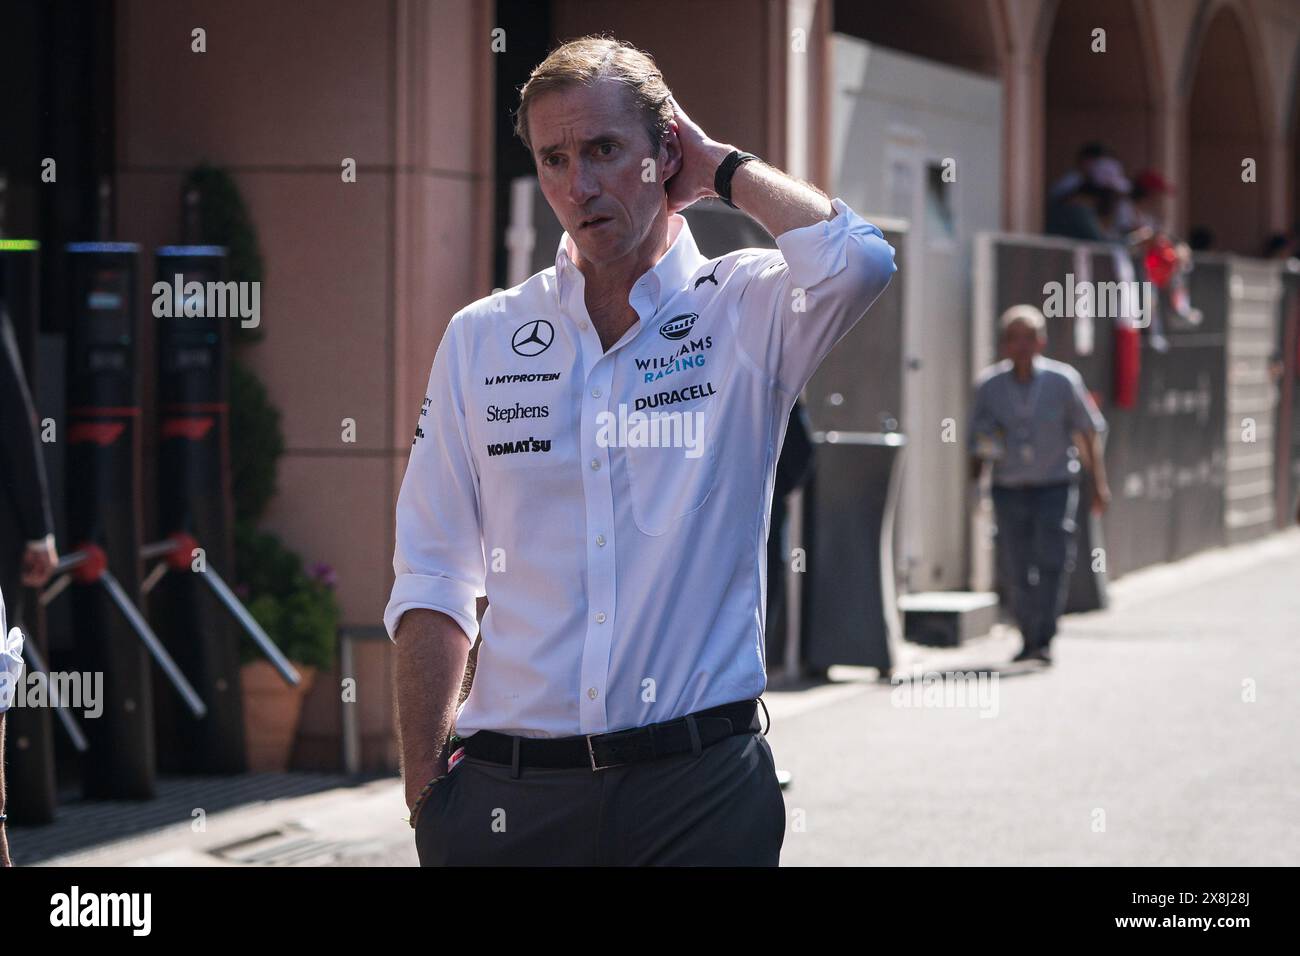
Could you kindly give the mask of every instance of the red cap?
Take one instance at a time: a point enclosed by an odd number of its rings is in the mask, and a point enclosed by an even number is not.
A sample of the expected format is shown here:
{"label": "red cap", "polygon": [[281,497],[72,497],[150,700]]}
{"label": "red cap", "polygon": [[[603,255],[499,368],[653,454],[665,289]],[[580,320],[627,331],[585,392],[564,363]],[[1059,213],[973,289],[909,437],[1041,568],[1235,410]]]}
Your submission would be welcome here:
{"label": "red cap", "polygon": [[1166,193],[1174,193],[1174,187],[1157,171],[1153,169],[1144,169],[1135,176],[1134,184],[1137,189],[1149,194]]}

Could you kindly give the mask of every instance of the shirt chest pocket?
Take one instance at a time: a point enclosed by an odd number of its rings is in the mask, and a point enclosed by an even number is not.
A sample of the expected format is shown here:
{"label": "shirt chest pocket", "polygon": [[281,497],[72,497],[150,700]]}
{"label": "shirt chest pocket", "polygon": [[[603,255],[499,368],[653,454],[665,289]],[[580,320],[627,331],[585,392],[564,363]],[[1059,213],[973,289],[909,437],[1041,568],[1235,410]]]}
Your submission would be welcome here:
{"label": "shirt chest pocket", "polygon": [[713,432],[717,409],[716,399],[707,396],[674,404],[663,410],[628,413],[624,449],[632,514],[639,531],[655,537],[671,532],[686,518],[704,506],[714,489],[717,477],[717,437]]}

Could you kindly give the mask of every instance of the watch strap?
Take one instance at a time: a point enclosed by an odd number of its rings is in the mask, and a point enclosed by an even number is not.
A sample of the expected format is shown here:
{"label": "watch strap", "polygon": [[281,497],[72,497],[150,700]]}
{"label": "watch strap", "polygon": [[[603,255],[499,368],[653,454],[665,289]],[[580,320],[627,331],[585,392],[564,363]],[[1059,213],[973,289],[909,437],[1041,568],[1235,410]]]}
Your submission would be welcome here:
{"label": "watch strap", "polygon": [[736,170],[745,163],[760,158],[753,154],[737,150],[733,150],[722,162],[715,173],[714,189],[719,198],[731,208],[738,208],[731,200],[731,189],[732,179]]}

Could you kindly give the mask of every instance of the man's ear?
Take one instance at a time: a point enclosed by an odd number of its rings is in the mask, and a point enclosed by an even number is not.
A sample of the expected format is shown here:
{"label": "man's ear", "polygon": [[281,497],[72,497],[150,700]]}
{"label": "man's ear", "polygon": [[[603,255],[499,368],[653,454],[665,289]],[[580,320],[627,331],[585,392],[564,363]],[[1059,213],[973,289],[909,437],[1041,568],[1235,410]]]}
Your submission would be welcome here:
{"label": "man's ear", "polygon": [[660,144],[659,159],[662,172],[661,179],[665,186],[682,168],[682,152],[675,121],[672,121],[665,133]]}

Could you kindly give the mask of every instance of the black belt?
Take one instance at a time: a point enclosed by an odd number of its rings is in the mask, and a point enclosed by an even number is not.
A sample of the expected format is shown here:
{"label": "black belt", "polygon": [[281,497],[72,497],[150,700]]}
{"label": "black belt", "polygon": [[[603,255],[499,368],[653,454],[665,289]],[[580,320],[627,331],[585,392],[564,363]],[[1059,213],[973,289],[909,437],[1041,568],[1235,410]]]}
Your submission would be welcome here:
{"label": "black belt", "polygon": [[703,710],[678,719],[603,734],[556,738],[535,738],[519,737],[488,731],[479,731],[460,742],[467,757],[512,767],[559,768],[591,767],[592,771],[700,750],[733,735],[762,730],[757,711],[758,700],[746,700]]}

